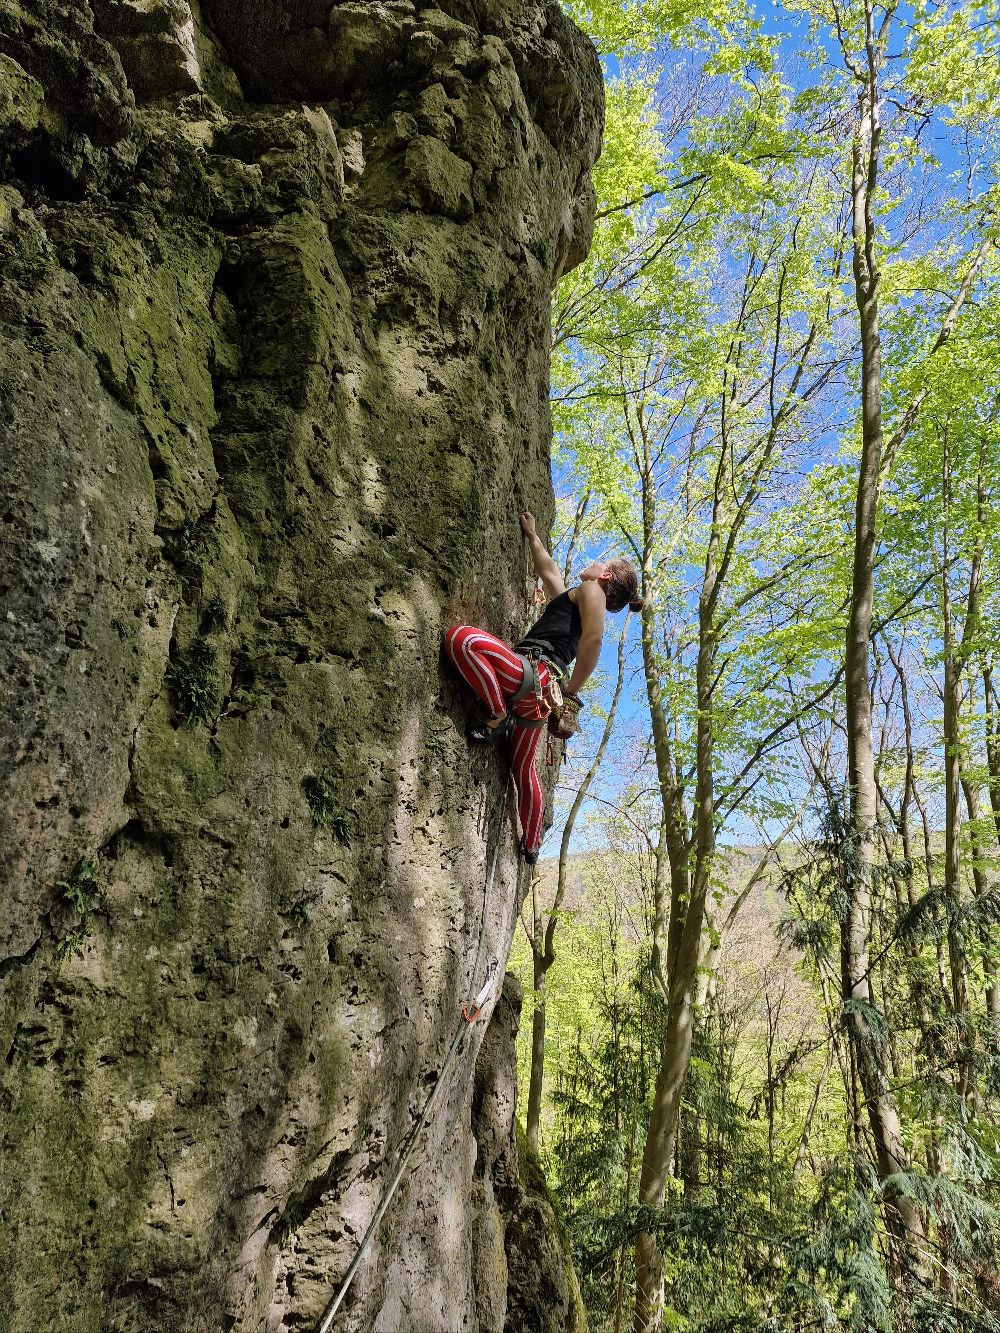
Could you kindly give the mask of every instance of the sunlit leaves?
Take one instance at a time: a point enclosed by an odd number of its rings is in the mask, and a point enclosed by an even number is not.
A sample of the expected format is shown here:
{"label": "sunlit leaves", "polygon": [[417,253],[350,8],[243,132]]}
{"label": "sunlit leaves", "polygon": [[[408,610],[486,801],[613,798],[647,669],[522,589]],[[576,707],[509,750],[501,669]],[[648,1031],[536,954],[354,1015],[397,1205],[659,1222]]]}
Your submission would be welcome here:
{"label": "sunlit leaves", "polygon": [[589,33],[601,52],[622,57],[648,53],[662,46],[694,45],[714,49],[725,44],[735,28],[741,32],[754,31],[756,27],[751,7],[745,4],[732,4],[724,0],[592,0],[588,3],[575,0],[567,6],[576,21]]}
{"label": "sunlit leaves", "polygon": [[[587,546],[645,558],[652,608],[643,663],[669,735],[668,783],[684,836],[681,876],[696,858],[695,801],[709,801],[720,841],[749,840],[785,824],[804,803],[802,844],[783,865],[800,915],[787,935],[822,1006],[842,1125],[786,1217],[788,1234],[765,1246],[751,1222],[740,1237],[696,1229],[723,1216],[688,1195],[669,1204],[678,1248],[668,1264],[668,1318],[691,1329],[784,1328],[986,1329],[980,1294],[997,1186],[982,1116],[958,1086],[968,1069],[991,1110],[1000,1080],[995,1028],[983,1000],[996,950],[997,827],[989,802],[983,687],[1000,635],[1000,261],[982,239],[998,233],[1000,70],[996,8],[948,1],[909,8],[872,4],[869,34],[863,0],[791,0],[766,12],[703,5],[595,6],[585,16],[607,57],[609,112],[593,254],[557,291],[554,310],[553,411],[562,484],[589,491]],[[842,1001],[839,951],[852,902],[841,864],[791,874],[823,841],[810,780],[848,808],[841,667],[851,590],[862,374],[850,228],[851,166],[869,37],[880,61],[880,166],[871,197],[881,356],[883,462],[876,537],[872,679],[880,823],[870,950],[872,998]],[[583,1071],[585,1091],[566,1089],[558,1123],[589,1143],[585,1156],[564,1159],[594,1293],[614,1291],[605,1248],[637,1222],[634,1202],[600,1198],[599,1169],[627,1191],[624,1145],[597,1142],[617,1089],[606,1037],[633,999],[619,991],[615,1005],[574,1009],[560,1038],[560,1060]],[[883,1186],[919,1200],[936,1254],[968,1263],[952,1301],[933,1289],[905,1299],[890,1278]],[[878,1184],[842,1020],[886,1063],[909,1158],[928,1168]],[[942,885],[942,670],[960,640],[962,775],[980,812],[962,823],[960,891]],[[616,844],[635,809],[655,844],[658,788],[640,713],[634,751],[620,757],[621,803],[603,835]],[[750,1143],[754,1133],[711,1063],[721,1047],[695,1047],[687,1113]],[[615,966],[593,918],[579,937],[583,985],[594,994]],[[713,864],[703,947],[724,946],[728,860]],[[947,972],[950,929],[966,936],[971,1011],[957,1013]],[[762,1209],[761,1176],[740,1164],[740,1200]],[[940,334],[974,260],[981,264],[946,340]],[[611,951],[641,971],[648,938]],[[973,570],[981,572],[976,613],[968,614]],[[635,1043],[617,1048],[635,1076]],[[636,919],[648,929],[648,897]],[[964,1244],[977,1228],[982,1248]]]}
{"label": "sunlit leaves", "polygon": [[994,5],[961,4],[957,6],[943,5],[921,6],[921,17],[908,37],[905,85],[922,106],[936,106],[948,122],[971,129],[975,127],[996,128],[990,125],[1000,114],[1000,27]]}

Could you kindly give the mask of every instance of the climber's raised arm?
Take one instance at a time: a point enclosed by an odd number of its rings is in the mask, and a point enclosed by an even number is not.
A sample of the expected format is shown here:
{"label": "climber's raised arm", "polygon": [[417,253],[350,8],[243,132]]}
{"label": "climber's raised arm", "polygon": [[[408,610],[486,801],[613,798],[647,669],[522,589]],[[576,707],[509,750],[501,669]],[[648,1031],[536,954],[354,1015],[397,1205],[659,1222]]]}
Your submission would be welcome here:
{"label": "climber's raised arm", "polygon": [[547,596],[551,599],[566,591],[566,587],[559,569],[537,534],[534,516],[528,511],[523,511],[520,515],[520,523],[528,541],[536,573],[542,582]]}

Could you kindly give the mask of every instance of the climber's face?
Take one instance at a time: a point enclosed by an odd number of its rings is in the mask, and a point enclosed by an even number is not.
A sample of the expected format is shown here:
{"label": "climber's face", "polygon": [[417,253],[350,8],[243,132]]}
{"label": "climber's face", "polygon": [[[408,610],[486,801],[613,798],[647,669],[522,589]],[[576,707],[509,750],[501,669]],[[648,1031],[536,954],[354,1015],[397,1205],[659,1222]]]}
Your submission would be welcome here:
{"label": "climber's face", "polygon": [[606,586],[612,580],[612,573],[607,562],[596,561],[583,570],[579,576],[581,581],[590,580],[597,581]]}

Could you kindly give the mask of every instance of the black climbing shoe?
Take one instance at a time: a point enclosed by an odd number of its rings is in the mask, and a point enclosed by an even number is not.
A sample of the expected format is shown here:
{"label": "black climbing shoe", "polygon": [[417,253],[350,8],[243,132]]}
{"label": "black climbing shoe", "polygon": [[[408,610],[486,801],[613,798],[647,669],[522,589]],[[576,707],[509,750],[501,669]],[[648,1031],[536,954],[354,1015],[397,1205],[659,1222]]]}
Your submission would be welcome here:
{"label": "black climbing shoe", "polygon": [[538,862],[539,850],[531,851],[527,850],[522,842],[519,846],[519,852],[522,860],[529,866],[533,866]]}
{"label": "black climbing shoe", "polygon": [[504,740],[510,733],[513,727],[513,715],[509,713],[496,726],[491,728],[483,721],[473,723],[467,728],[466,735],[470,742],[476,744],[495,744]]}

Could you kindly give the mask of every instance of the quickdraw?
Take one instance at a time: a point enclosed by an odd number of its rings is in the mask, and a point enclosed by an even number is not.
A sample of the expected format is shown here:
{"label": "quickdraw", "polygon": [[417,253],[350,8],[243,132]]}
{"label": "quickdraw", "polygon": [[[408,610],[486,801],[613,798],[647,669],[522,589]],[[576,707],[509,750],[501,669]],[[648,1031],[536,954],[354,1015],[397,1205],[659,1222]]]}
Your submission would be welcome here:
{"label": "quickdraw", "polygon": [[462,1010],[462,1017],[467,1024],[473,1023],[479,1016],[483,1005],[488,998],[495,985],[499,964],[498,959],[493,959],[487,969],[485,982],[475,999],[463,1005]]}

